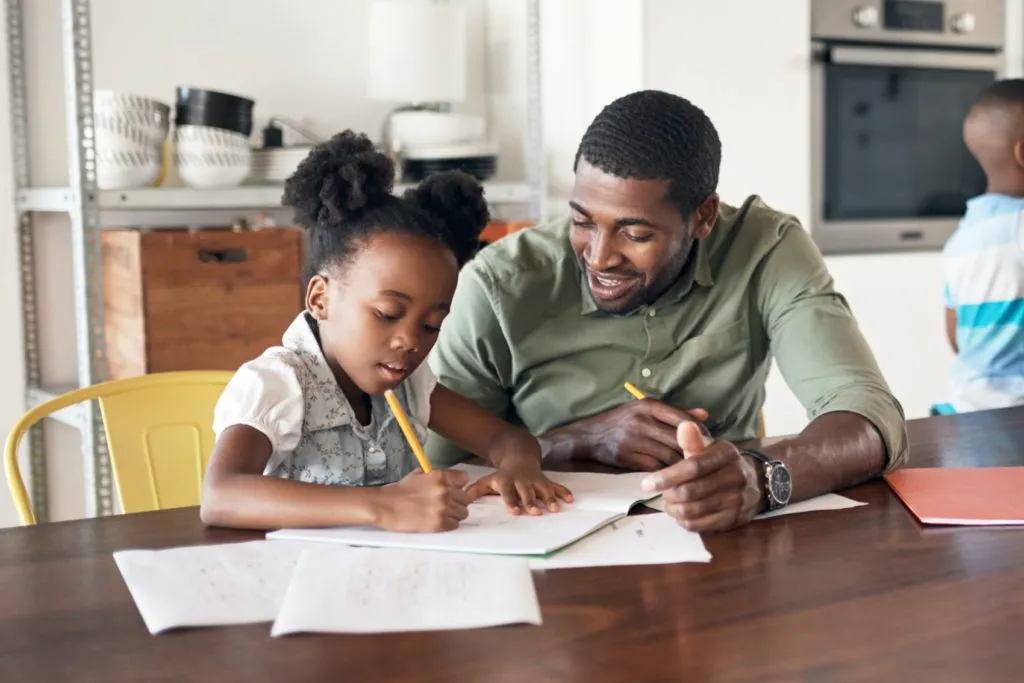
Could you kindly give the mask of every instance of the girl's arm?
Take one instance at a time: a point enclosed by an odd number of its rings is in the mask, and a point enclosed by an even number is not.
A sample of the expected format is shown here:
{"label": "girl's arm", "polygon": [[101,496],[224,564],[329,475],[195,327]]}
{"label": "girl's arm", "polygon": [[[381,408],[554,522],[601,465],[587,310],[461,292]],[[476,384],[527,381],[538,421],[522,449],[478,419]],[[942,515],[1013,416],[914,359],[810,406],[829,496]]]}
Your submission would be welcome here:
{"label": "girl's arm", "polygon": [[438,383],[430,395],[430,428],[465,451],[486,459],[497,469],[508,457],[534,459],[539,466],[541,460],[540,444],[528,431],[514,426],[494,415],[457,393]]}
{"label": "girl's arm", "polygon": [[454,529],[467,515],[468,495],[462,490],[469,478],[462,472],[415,473],[395,484],[378,488],[329,486],[289,480],[262,475],[263,471],[272,454],[271,442],[262,432],[240,423],[226,428],[215,445],[203,483],[200,514],[204,524],[241,528],[265,529],[354,525],[375,526],[398,531],[437,531]]}
{"label": "girl's arm", "polygon": [[438,383],[430,395],[430,428],[465,451],[486,459],[500,472],[496,476],[482,481],[472,487],[474,497],[488,492],[500,494],[513,513],[524,508],[533,515],[541,513],[535,502],[540,498],[552,512],[559,509],[557,498],[571,502],[572,496],[568,489],[549,480],[541,470],[541,452],[539,443],[527,430],[513,426],[457,393]]}

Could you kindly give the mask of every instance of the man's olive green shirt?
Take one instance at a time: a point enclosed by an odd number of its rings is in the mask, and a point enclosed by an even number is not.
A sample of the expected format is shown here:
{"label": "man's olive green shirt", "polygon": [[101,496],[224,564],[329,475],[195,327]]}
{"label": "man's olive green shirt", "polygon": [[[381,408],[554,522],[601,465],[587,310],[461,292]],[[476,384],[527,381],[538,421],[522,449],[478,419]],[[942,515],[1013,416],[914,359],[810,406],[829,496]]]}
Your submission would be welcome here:
{"label": "man's olive green shirt", "polygon": [[[610,315],[596,307],[568,239],[568,218],[513,234],[482,250],[462,271],[453,305],[429,361],[441,384],[537,434],[613,409],[632,399],[622,386],[627,379],[651,397],[681,408],[705,408],[709,414],[707,425],[715,437],[738,441],[756,437],[772,357],[811,420],[831,411],[857,412],[875,425],[885,441],[890,469],[904,462],[908,451],[904,411],[890,391],[844,297],[837,293],[818,249],[794,217],[770,209],[755,195],[738,208],[723,205],[710,236],[699,241],[679,279],[654,302],[625,315]],[[426,443],[430,459],[438,465],[452,464],[466,455],[433,432]]]}

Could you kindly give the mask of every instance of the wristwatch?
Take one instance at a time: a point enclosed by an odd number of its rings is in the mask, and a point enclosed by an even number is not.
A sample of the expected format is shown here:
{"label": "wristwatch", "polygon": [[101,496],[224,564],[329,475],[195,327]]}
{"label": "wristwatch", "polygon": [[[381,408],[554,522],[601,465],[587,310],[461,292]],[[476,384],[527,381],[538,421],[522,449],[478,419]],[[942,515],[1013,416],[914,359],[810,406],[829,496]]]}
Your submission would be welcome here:
{"label": "wristwatch", "polygon": [[763,469],[763,479],[765,498],[762,511],[769,511],[778,509],[788,504],[792,491],[792,482],[791,475],[785,464],[758,451],[747,449],[741,449],[740,453],[751,457],[758,461]]}

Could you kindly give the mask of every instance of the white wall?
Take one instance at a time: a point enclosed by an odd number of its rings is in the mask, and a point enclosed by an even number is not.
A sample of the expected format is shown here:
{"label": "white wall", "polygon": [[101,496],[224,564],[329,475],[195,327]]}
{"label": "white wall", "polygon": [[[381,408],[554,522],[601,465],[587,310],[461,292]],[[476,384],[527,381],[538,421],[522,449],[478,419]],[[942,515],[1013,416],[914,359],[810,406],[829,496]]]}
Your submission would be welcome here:
{"label": "white wall", "polygon": [[567,199],[573,183],[572,166],[578,144],[587,126],[604,105],[618,97],[643,87],[643,53],[644,29],[642,0],[560,0],[543,3],[542,24],[542,88],[545,113],[544,124],[552,214],[565,213]]}

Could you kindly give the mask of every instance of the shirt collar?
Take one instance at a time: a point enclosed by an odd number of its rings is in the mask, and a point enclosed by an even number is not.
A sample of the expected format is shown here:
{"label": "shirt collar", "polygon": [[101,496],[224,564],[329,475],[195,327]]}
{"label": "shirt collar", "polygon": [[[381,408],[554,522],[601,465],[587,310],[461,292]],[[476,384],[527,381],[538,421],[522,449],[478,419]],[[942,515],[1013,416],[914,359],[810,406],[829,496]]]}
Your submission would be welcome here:
{"label": "shirt collar", "polygon": [[343,393],[324,356],[314,328],[318,324],[305,310],[295,318],[282,337],[283,346],[298,356],[302,366],[296,369],[305,376],[299,380],[306,393],[304,403],[303,432],[319,431],[357,424],[351,405]]}
{"label": "shirt collar", "polygon": [[969,199],[966,203],[967,208],[965,212],[964,220],[969,221],[982,220],[1004,214],[1017,214],[1024,210],[1024,198],[1016,197],[995,193],[987,193]]}
{"label": "shirt collar", "polygon": [[[702,239],[696,241],[687,262],[676,281],[651,305],[655,307],[678,303],[692,288],[694,282],[701,286],[708,288],[714,285],[714,281],[707,251],[706,241]],[[582,297],[581,312],[584,316],[599,315],[609,315],[602,311],[593,300],[585,273],[580,272],[579,276]],[[644,307],[639,307],[625,315],[631,315]]]}

